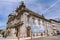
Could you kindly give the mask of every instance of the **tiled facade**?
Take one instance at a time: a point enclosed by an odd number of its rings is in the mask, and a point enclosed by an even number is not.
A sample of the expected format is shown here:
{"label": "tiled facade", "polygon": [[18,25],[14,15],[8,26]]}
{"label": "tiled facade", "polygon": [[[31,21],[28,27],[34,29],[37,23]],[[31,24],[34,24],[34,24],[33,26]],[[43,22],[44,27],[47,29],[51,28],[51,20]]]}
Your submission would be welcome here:
{"label": "tiled facade", "polygon": [[[18,36],[19,35],[20,37],[28,37],[31,36],[31,32],[33,36],[42,36],[42,35],[46,35],[47,36],[47,35],[51,35],[52,36],[53,35],[53,28],[52,28],[52,24],[51,21],[44,18],[44,16],[43,15],[40,15],[26,8],[26,7],[22,1],[21,5],[19,6],[20,7],[15,10],[16,11],[16,13],[13,12],[13,13],[9,14],[9,16],[8,15],[7,30],[9,30],[11,35],[12,34],[12,36],[16,37],[15,36]],[[41,30],[39,29],[41,26],[43,26],[43,32],[41,32]],[[34,29],[35,33],[33,33],[33,28],[38,28],[36,32],[36,29]],[[36,27],[35,26],[36,26]],[[37,32],[37,33],[36,33]]]}

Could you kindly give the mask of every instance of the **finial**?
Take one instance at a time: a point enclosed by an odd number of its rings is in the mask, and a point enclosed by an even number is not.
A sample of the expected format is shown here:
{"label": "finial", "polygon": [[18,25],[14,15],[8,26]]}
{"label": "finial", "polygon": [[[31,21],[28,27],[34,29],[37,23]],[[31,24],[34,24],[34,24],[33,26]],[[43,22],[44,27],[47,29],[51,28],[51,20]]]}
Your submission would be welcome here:
{"label": "finial", "polygon": [[43,13],[42,16],[44,17]]}
{"label": "finial", "polygon": [[21,5],[24,5],[24,3],[25,2],[21,1]]}
{"label": "finial", "polygon": [[43,19],[44,17],[44,15],[42,14]]}
{"label": "finial", "polygon": [[25,7],[24,1],[21,1],[21,3],[20,7]]}
{"label": "finial", "polygon": [[25,7],[24,1],[21,1],[19,6],[16,10],[17,13],[19,10],[21,10],[25,9],[26,5]]}

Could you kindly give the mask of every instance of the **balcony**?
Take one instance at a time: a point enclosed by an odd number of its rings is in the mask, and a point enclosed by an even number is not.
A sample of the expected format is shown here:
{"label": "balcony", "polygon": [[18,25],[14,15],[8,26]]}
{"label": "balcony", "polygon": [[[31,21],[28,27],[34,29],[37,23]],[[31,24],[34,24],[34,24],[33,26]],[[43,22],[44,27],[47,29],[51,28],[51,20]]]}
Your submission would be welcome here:
{"label": "balcony", "polygon": [[21,22],[18,22],[14,24],[14,27],[20,26],[24,24],[22,20]]}
{"label": "balcony", "polygon": [[20,26],[24,24],[23,21],[19,22],[21,21],[14,23],[9,23],[7,26],[10,28],[14,28]]}

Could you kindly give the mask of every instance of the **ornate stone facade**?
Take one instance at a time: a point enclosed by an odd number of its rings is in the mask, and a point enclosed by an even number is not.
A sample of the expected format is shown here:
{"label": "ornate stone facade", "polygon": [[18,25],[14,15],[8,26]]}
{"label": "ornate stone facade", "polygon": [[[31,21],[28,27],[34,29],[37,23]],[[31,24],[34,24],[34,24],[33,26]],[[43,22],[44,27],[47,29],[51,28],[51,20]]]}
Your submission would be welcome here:
{"label": "ornate stone facade", "polygon": [[[23,37],[30,37],[32,32],[33,37],[35,34],[35,36],[38,35],[39,36],[43,34],[44,35],[53,35],[53,32],[51,20],[45,19],[43,15],[40,15],[26,8],[26,7],[23,2],[22,2],[20,6],[15,10],[16,12],[14,14],[14,12],[10,14],[9,13],[7,25],[7,30],[11,31],[10,32],[10,34],[13,34],[10,36],[18,37],[16,36]],[[38,31],[38,32],[34,34],[32,31],[33,31],[33,27],[35,27],[36,26],[39,30]],[[38,28],[42,27],[40,26],[42,25],[44,29],[43,28],[43,32],[39,31],[40,29]],[[36,31],[35,28],[34,31]]]}

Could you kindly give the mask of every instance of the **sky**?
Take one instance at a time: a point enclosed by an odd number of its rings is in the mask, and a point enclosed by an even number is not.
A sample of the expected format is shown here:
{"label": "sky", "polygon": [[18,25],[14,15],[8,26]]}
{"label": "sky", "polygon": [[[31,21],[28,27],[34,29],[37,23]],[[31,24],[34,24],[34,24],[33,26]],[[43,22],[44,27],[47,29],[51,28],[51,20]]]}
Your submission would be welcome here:
{"label": "sky", "polygon": [[6,29],[6,24],[8,19],[8,15],[13,11],[15,11],[18,6],[19,6],[21,1],[25,1],[24,2],[27,8],[41,15],[43,14],[45,17],[45,18],[50,19],[60,18],[60,0],[0,0],[0,29]]}

